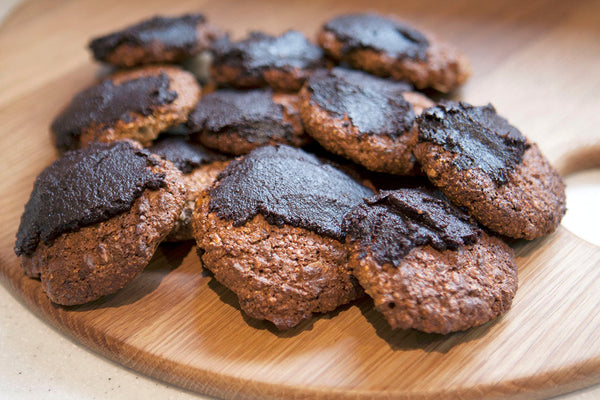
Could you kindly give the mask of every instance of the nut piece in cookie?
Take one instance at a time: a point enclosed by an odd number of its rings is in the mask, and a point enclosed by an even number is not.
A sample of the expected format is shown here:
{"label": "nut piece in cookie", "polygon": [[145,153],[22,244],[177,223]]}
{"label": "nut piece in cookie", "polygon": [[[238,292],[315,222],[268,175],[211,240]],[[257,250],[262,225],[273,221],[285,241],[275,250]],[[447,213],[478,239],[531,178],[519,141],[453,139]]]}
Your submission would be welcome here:
{"label": "nut piece in cookie", "polygon": [[205,95],[198,103],[196,107],[189,117],[187,125],[193,138],[208,147],[224,152],[235,155],[245,154],[255,148],[266,145],[284,144],[299,147],[311,140],[304,132],[298,108],[298,97],[292,94],[272,93],[270,89],[258,89],[246,91],[230,90],[223,89]]}
{"label": "nut piece in cookie", "polygon": [[318,36],[318,41],[328,56],[340,61],[346,62],[353,67],[367,71],[375,75],[409,81],[418,89],[433,88],[441,92],[447,92],[464,82],[470,74],[470,66],[466,57],[453,47],[438,40],[434,35],[417,30],[392,18],[375,14],[362,13],[343,15],[332,19],[323,26]]}
{"label": "nut piece in cookie", "polygon": [[186,121],[189,113],[198,101],[200,94],[200,88],[192,74],[174,66],[154,66],[119,72],[113,75],[102,82],[77,94],[66,108],[56,117],[51,126],[54,143],[60,153],[82,147],[94,141],[109,142],[126,139],[135,140],[147,146],[161,131]]}
{"label": "nut piece in cookie", "polygon": [[[434,104],[423,95],[409,91],[413,88],[408,84],[378,78],[363,72],[340,68],[335,68],[330,71],[321,70],[311,76],[300,93],[301,115],[306,131],[325,148],[333,153],[347,158],[373,171],[404,175],[413,174],[418,171],[412,151],[417,140],[417,127],[415,121],[415,109],[421,110],[423,106],[429,106]],[[413,109],[412,101],[418,106]]]}
{"label": "nut piece in cookie", "polygon": [[193,228],[198,246],[203,252],[201,258],[204,266],[213,272],[216,279],[235,293],[243,310],[253,318],[270,320],[280,329],[291,328],[314,313],[327,312],[358,297],[361,292],[347,265],[348,254],[343,244],[344,236],[341,226],[344,215],[373,192],[347,175],[304,151],[286,146],[265,146],[257,149],[245,156],[231,162],[219,176],[213,187],[200,198],[193,216]]}
{"label": "nut piece in cookie", "polygon": [[186,188],[186,202],[172,232],[167,237],[164,241],[178,241],[193,240],[191,221],[196,202],[202,191],[207,190],[212,184],[220,172],[225,168],[229,161],[226,156],[212,151],[196,143],[190,143],[184,136],[162,136],[146,150],[173,163],[183,174],[183,182]]}
{"label": "nut piece in cookie", "polygon": [[219,85],[240,88],[253,88],[269,86],[278,91],[297,92],[311,73],[316,69],[326,66],[321,48],[311,43],[302,33],[295,31],[288,31],[279,36],[273,36],[259,32],[251,32],[247,38],[238,42],[233,42],[226,38],[216,41],[213,47],[214,60],[211,68],[213,77]]}
{"label": "nut piece in cookie", "polygon": [[171,232],[185,202],[185,189],[181,179],[181,173],[170,164],[151,155],[132,142],[117,142],[109,144],[97,143],[86,148],[67,153],[43,171],[37,179],[19,226],[15,250],[27,275],[41,278],[43,290],[53,302],[65,305],[82,304],[115,292],[130,283],[150,261],[159,243]]}
{"label": "nut piece in cookie", "polygon": [[116,32],[94,39],[88,44],[96,60],[106,62],[119,67],[132,67],[146,64],[159,63],[174,63],[179,62],[208,49],[214,40],[223,35],[220,30],[210,25],[202,14],[187,14],[175,17],[156,16]]}
{"label": "nut piece in cookie", "polygon": [[517,269],[512,250],[499,239],[489,236],[479,229],[470,217],[444,199],[442,195],[426,188],[413,188],[382,192],[366,200],[347,215],[344,222],[350,254],[350,264],[355,275],[365,290],[374,300],[375,307],[382,313],[392,328],[412,328],[426,332],[445,334],[480,325],[501,315],[509,309],[517,288]]}
{"label": "nut piece in cookie", "polygon": [[423,112],[419,119],[419,141],[414,152],[422,168],[432,183],[436,186],[454,203],[465,208],[482,224],[498,233],[513,238],[534,239],[552,232],[557,228],[565,212],[565,186],[560,176],[544,157],[536,145],[531,143],[513,126],[496,113],[492,105],[477,107],[463,102],[444,102]]}

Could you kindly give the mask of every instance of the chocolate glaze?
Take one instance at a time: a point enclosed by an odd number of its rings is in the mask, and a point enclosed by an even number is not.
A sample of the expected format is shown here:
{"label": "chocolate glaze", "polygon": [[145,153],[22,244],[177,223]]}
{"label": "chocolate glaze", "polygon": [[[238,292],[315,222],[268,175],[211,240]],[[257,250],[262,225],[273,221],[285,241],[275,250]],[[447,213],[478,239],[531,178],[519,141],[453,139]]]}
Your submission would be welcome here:
{"label": "chocolate glaze", "polygon": [[334,34],[343,45],[346,52],[356,49],[368,48],[386,53],[393,58],[407,58],[417,60],[426,60],[426,53],[429,43],[425,36],[420,32],[407,25],[401,23],[392,19],[375,14],[350,14],[337,17],[326,23],[324,29]]}
{"label": "chocolate glaze", "polygon": [[167,17],[157,16],[108,35],[96,38],[90,42],[89,47],[92,51],[95,58],[105,62],[109,54],[122,44],[144,47],[152,46],[158,43],[166,51],[179,51],[191,55],[197,44],[197,26],[205,21],[205,17],[201,14],[188,14],[177,17]]}
{"label": "chocolate glaze", "polygon": [[434,143],[459,156],[452,162],[460,170],[478,168],[485,172],[498,185],[505,184],[508,179],[508,174],[515,166],[521,162],[525,151],[529,146],[525,137],[505,119],[497,114],[492,105],[477,107],[464,102],[445,101],[424,111],[419,118],[419,141]]}
{"label": "chocolate glaze", "polygon": [[292,125],[283,120],[283,106],[274,102],[271,91],[259,89],[246,91],[230,90],[219,90],[208,94],[201,99],[188,119],[188,127],[194,132],[199,132],[205,130],[211,133],[235,133],[251,142],[268,142],[269,138],[280,137],[291,140],[293,133]]}
{"label": "chocolate glaze", "polygon": [[412,89],[409,84],[378,78],[363,72],[340,68],[334,68],[330,71],[321,70],[310,76],[307,88],[311,95],[311,102],[316,104],[338,118],[343,118],[346,114],[353,124],[362,134],[377,135],[385,135],[395,138],[411,130],[415,120],[415,115],[410,104],[403,98],[402,93]]}
{"label": "chocolate glaze", "polygon": [[139,149],[127,142],[115,142],[110,144],[94,143],[86,148],[67,153],[44,170],[35,181],[34,187],[21,219],[15,249],[16,255],[32,255],[41,240],[44,244],[51,244],[52,240],[62,234],[78,230],[82,227],[104,221],[118,214],[128,211],[134,202],[146,188],[155,190],[165,185],[164,174],[153,173],[149,167],[157,164],[147,152]]}
{"label": "chocolate glaze", "polygon": [[406,188],[392,191],[383,191],[379,194],[368,199],[351,211],[344,220],[343,227],[351,241],[358,241],[364,257],[367,253],[379,263],[397,266],[408,252],[415,247],[429,245],[438,250],[455,249],[461,246],[475,243],[482,232],[469,216],[448,202],[442,194],[429,188]]}
{"label": "chocolate glaze", "polygon": [[324,66],[323,52],[321,48],[309,42],[303,34],[297,31],[288,31],[277,37],[260,32],[251,32],[247,38],[238,42],[231,42],[227,37],[217,41],[213,44],[214,59],[213,64],[223,64],[239,68],[250,73],[272,68],[279,69],[314,69]]}
{"label": "chocolate glaze", "polygon": [[131,80],[115,85],[110,79],[83,91],[76,95],[66,109],[59,114],[53,122],[51,128],[55,136],[55,146],[62,152],[78,148],[81,131],[93,124],[98,126],[109,125],[118,121],[131,122],[133,113],[149,116],[156,107],[171,103],[177,98],[177,92],[169,90],[170,81],[169,76],[162,72],[158,75],[152,75]]}
{"label": "chocolate glaze", "polygon": [[265,146],[254,150],[246,156],[231,162],[217,179],[217,184],[211,189],[209,209],[222,219],[232,220],[235,226],[241,226],[259,213],[271,224],[278,226],[286,224],[306,229],[341,241],[345,237],[341,227],[343,216],[366,197],[371,195],[372,191],[358,183],[340,170],[322,162],[314,156],[301,150],[287,146]]}
{"label": "chocolate glaze", "polygon": [[162,136],[162,137],[155,141],[147,150],[161,157],[170,161],[181,171],[185,174],[191,173],[194,169],[198,168],[202,165],[217,161],[225,160],[226,156],[222,154],[212,151],[198,144],[189,142],[185,137],[179,136]]}

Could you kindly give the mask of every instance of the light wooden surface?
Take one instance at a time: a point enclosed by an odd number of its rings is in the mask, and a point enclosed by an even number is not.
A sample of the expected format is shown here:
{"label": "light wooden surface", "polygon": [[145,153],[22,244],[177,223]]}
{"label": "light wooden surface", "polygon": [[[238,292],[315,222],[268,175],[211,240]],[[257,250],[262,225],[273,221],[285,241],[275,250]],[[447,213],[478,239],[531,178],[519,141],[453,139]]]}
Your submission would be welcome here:
{"label": "light wooden surface", "polygon": [[562,227],[552,236],[529,243],[521,242],[514,245],[518,257],[520,288],[511,311],[501,319],[470,331],[444,337],[408,331],[393,332],[366,300],[309,321],[291,331],[279,333],[266,324],[245,319],[232,294],[202,272],[194,249],[186,245],[162,247],[147,270],[127,289],[87,306],[71,308],[54,307],[44,296],[37,281],[24,278],[12,250],[19,219],[36,175],[55,158],[46,129],[53,117],[75,92],[92,83],[99,70],[84,49],[88,38],[158,12],[172,14],[197,9],[239,37],[250,28],[275,32],[294,27],[312,36],[322,21],[343,11],[365,9],[393,12],[432,30],[463,48],[473,61],[474,77],[454,96],[478,104],[491,101],[501,113],[537,143],[562,173],[600,164],[600,10],[600,1],[567,2],[542,0],[529,2],[368,2],[368,6],[357,2],[211,2],[33,1],[19,8],[0,29],[0,116],[1,194],[0,275],[5,285],[32,310],[85,345],[139,372],[200,392],[223,397],[368,398],[543,398],[600,382],[600,248],[581,240]]}

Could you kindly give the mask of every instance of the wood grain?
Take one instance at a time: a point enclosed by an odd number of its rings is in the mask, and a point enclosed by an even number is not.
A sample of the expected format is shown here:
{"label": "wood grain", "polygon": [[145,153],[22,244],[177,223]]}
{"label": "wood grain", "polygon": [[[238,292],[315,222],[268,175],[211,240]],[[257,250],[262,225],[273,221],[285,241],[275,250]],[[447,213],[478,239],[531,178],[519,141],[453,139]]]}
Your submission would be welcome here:
{"label": "wood grain", "polygon": [[0,221],[5,228],[0,234],[0,279],[30,309],[84,345],[135,370],[192,390],[225,398],[309,398],[332,399],[543,398],[600,382],[600,249],[580,239],[561,227],[555,234],[539,240],[513,244],[518,257],[520,287],[511,310],[503,318],[466,332],[443,336],[391,330],[366,299],[332,313],[317,317],[288,332],[278,332],[265,323],[245,319],[234,296],[202,270],[194,248],[188,244],[162,246],[145,272],[124,290],[85,307],[57,307],[47,300],[38,282],[24,277],[12,250],[16,229],[36,175],[55,158],[48,134],[49,122],[77,91],[92,83],[100,71],[84,48],[89,38],[158,12],[172,14],[195,9],[205,12],[212,21],[241,36],[250,28],[276,33],[292,27],[313,36],[320,23],[341,12],[367,9],[394,13],[434,32],[463,48],[473,61],[474,76],[454,97],[479,104],[491,101],[499,111],[536,142],[562,173],[600,165],[600,1],[563,2],[550,0],[481,2],[468,0],[449,2],[433,0],[418,2],[370,1],[366,6],[356,1],[291,2],[261,1],[256,2],[148,1],[27,1],[0,28],[0,152],[2,163],[0,186]]}

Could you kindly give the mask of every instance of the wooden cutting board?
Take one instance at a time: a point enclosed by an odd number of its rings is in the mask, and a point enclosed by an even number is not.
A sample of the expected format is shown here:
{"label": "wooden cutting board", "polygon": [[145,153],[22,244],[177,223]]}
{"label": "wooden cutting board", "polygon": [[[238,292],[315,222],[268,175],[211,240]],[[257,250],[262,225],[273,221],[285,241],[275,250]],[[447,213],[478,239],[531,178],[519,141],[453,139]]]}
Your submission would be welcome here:
{"label": "wooden cutting board", "polygon": [[83,307],[60,307],[49,303],[38,282],[24,277],[12,249],[19,220],[37,174],[55,158],[47,130],[51,120],[76,92],[93,83],[101,68],[91,61],[85,46],[89,38],[154,14],[198,10],[239,37],[249,29],[263,29],[274,34],[293,27],[313,36],[321,22],[341,12],[367,9],[392,12],[433,31],[462,48],[472,59],[474,77],[453,96],[478,104],[492,102],[503,115],[535,141],[563,174],[600,164],[600,1],[569,2],[548,0],[520,1],[368,1],[277,2],[139,1],[96,0],[86,1],[30,1],[16,10],[0,28],[0,225],[0,276],[3,283],[34,312],[82,344],[122,364],[149,375],[195,391],[225,398],[302,398],[335,399],[542,398],[600,382],[600,250],[562,228],[548,238],[513,244],[518,259],[520,287],[511,310],[502,318],[466,332],[443,336],[391,330],[366,299],[329,314],[318,316],[287,332],[277,332],[269,324],[246,319],[232,294],[204,272],[191,244],[162,246],[147,269],[127,289]]}

